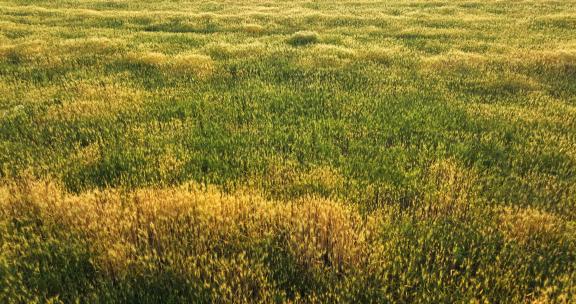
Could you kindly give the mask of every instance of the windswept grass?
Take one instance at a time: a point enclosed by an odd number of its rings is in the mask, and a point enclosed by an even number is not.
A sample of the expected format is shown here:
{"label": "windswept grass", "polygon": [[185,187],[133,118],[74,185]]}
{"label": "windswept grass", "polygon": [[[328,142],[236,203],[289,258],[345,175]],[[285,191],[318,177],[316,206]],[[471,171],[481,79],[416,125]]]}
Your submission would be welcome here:
{"label": "windswept grass", "polygon": [[499,302],[570,303],[575,301],[576,135],[576,47],[574,2],[568,1],[353,1],[188,1],[0,0],[0,284],[0,302],[355,302],[443,303],[452,302]]}
{"label": "windswept grass", "polygon": [[[533,210],[496,209],[489,211],[474,207],[438,210],[422,209],[417,212],[406,212],[392,206],[363,217],[356,207],[320,198],[308,197],[286,202],[270,201],[250,192],[223,193],[212,187],[188,184],[176,188],[142,189],[131,192],[114,190],[94,191],[78,195],[66,193],[52,183],[21,180],[0,187],[2,248],[0,256],[3,286],[0,298],[28,301],[70,301],[74,300],[138,302],[276,302],[280,301],[319,302],[452,302],[456,301],[493,302],[505,299],[512,302],[536,301],[559,302],[573,300],[576,258],[576,226],[554,215]],[[441,190],[443,197],[451,191]]]}
{"label": "windswept grass", "polygon": [[314,32],[308,31],[302,31],[295,33],[286,41],[293,46],[300,46],[312,44],[316,43],[320,40],[318,34]]}

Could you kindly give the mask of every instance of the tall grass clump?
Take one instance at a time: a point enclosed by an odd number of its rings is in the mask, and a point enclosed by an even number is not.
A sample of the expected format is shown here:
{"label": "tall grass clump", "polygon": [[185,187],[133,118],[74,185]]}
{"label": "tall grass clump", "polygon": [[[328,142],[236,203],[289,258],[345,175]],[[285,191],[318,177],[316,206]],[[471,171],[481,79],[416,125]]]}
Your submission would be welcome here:
{"label": "tall grass clump", "polygon": [[[550,301],[573,300],[576,231],[559,218],[537,212],[509,209],[487,213],[475,208],[463,216],[452,213],[440,213],[417,220],[393,206],[365,216],[354,207],[324,199],[309,197],[291,201],[270,201],[250,192],[225,194],[213,187],[190,184],[175,188],[141,189],[129,192],[112,189],[70,195],[53,183],[22,179],[5,183],[0,189],[1,206],[2,252],[0,256],[3,285],[0,298],[7,300],[62,301],[199,302],[283,302],[287,301],[320,302],[423,302],[494,301],[521,302],[544,298]],[[530,219],[526,226],[517,226],[526,218]]]}
{"label": "tall grass clump", "polygon": [[290,36],[287,41],[290,45],[295,46],[303,46],[318,43],[320,40],[319,36],[316,32],[310,31],[299,31]]}
{"label": "tall grass clump", "polygon": [[171,69],[174,73],[179,74],[190,74],[199,78],[202,79],[209,77],[215,71],[214,62],[209,56],[196,54],[179,54],[173,59]]}
{"label": "tall grass clump", "polygon": [[576,39],[573,1],[349,1],[101,1],[4,0],[0,2],[0,303],[576,303]]}
{"label": "tall grass clump", "polygon": [[266,29],[264,26],[257,24],[246,24],[242,26],[241,25],[241,30],[246,33],[249,34],[253,35],[257,35],[265,33]]}

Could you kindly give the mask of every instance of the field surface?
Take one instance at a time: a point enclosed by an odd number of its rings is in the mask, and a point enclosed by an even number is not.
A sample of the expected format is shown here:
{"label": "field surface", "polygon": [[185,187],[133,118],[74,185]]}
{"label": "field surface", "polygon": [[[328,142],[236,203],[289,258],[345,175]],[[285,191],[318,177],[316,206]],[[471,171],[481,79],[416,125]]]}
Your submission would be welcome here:
{"label": "field surface", "polygon": [[479,1],[365,0],[278,1],[0,0],[0,303],[58,302],[323,303],[572,303],[576,302],[576,0]]}

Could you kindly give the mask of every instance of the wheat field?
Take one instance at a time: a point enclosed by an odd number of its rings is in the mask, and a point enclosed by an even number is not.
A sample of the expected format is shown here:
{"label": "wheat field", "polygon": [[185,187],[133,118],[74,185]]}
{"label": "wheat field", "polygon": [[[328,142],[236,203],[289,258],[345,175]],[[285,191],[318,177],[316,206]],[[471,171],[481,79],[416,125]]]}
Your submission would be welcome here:
{"label": "wheat field", "polygon": [[0,0],[0,303],[576,303],[576,1],[570,0],[316,0],[312,1],[246,0]]}

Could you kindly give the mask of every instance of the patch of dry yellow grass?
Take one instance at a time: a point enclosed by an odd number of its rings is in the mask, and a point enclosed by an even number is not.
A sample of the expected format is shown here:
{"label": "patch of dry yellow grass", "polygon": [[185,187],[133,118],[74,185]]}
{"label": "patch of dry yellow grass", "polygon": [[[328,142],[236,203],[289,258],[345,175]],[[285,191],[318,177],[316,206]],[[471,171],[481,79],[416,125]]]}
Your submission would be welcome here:
{"label": "patch of dry yellow grass", "polygon": [[255,35],[264,33],[266,30],[266,28],[258,24],[246,24],[242,26],[241,25],[241,30],[246,33]]}
{"label": "patch of dry yellow grass", "polygon": [[210,43],[203,48],[204,51],[211,56],[217,58],[227,59],[236,58],[245,58],[256,57],[271,51],[271,47],[260,42],[245,43],[239,44],[233,44],[222,42],[216,43]]}
{"label": "patch of dry yellow grass", "polygon": [[567,226],[566,222],[552,214],[531,208],[521,209],[515,209],[508,207],[501,210],[500,221],[500,228],[504,233],[504,235],[517,243],[521,245],[525,245],[535,240],[542,239],[560,239],[564,236],[574,235],[573,227]]}
{"label": "patch of dry yellow grass", "polygon": [[464,72],[470,69],[481,69],[490,62],[487,57],[483,55],[458,51],[451,51],[446,54],[428,57],[424,58],[422,62],[423,68],[431,72]]}
{"label": "patch of dry yellow grass", "polygon": [[140,53],[129,53],[125,58],[126,62],[133,64],[145,65],[150,67],[159,69],[164,73],[177,76],[182,75],[191,75],[200,79],[204,79],[209,77],[214,73],[215,67],[215,63],[210,56],[194,53],[182,53],[174,56],[170,56],[159,52],[144,52]]}
{"label": "patch of dry yellow grass", "polygon": [[214,71],[215,67],[214,61],[209,56],[197,54],[178,54],[171,62],[172,68],[174,73],[181,74],[191,74],[203,79],[208,77],[212,75]]}
{"label": "patch of dry yellow grass", "polygon": [[[220,242],[257,241],[279,232],[287,233],[290,250],[302,265],[309,267],[325,267],[327,263],[341,267],[352,267],[363,260],[362,256],[368,249],[364,241],[365,225],[359,214],[354,208],[326,200],[309,197],[286,203],[273,202],[248,192],[239,192],[233,195],[227,195],[212,187],[204,187],[197,184],[189,184],[176,188],[152,189],[141,189],[128,194],[116,190],[92,191],[76,195],[63,192],[56,184],[38,181],[0,187],[0,204],[3,216],[15,216],[24,210],[32,210],[37,216],[82,234],[89,238],[98,256],[98,262],[103,269],[116,274],[129,271],[132,257],[142,252],[143,246],[159,254],[168,254],[177,250],[179,242],[186,242],[188,248],[193,248],[196,255],[208,255],[216,249]],[[87,154],[97,154],[97,148],[85,148]]]}
{"label": "patch of dry yellow grass", "polygon": [[392,61],[400,57],[405,54],[409,53],[408,49],[401,47],[391,47],[387,48],[383,47],[369,47],[358,51],[357,57],[362,60],[371,61],[377,63],[386,65],[392,63]]}
{"label": "patch of dry yellow grass", "polygon": [[94,119],[111,118],[122,112],[134,112],[139,110],[146,95],[143,91],[121,85],[123,84],[118,77],[106,80],[99,84],[81,82],[70,85],[68,93],[74,96],[74,100],[64,100],[60,106],[50,107],[47,112],[45,118],[51,120],[74,121],[93,118]]}

